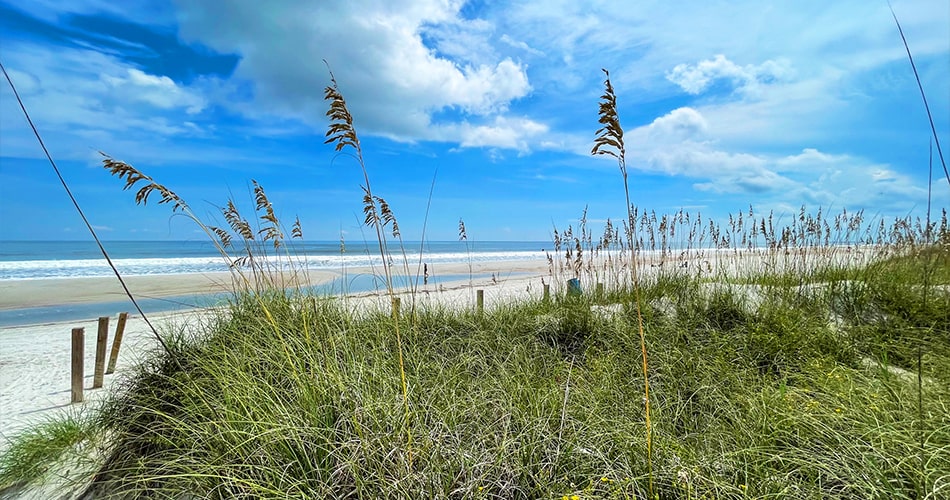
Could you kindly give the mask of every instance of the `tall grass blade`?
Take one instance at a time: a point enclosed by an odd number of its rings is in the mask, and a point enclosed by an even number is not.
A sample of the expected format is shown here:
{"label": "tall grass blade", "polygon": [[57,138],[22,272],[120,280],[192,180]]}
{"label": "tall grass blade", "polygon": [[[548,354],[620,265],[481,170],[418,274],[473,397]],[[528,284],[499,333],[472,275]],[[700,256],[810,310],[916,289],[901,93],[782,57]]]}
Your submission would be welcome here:
{"label": "tall grass blade", "polygon": [[[395,295],[392,272],[384,229],[386,225],[391,225],[393,238],[401,238],[397,221],[387,202],[382,198],[373,194],[359,139],[344,97],[341,92],[328,62],[324,60],[330,75],[331,84],[324,88],[324,99],[331,103],[326,115],[331,119],[326,134],[325,144],[335,143],[335,150],[339,152],[348,147],[353,148],[364,177],[363,196],[365,223],[372,226],[376,232],[380,255],[385,275],[387,291],[390,297],[392,310],[396,312],[398,299]],[[393,320],[398,350],[398,359],[404,408],[404,421],[407,439],[407,452],[409,467],[412,463],[412,449],[411,416],[408,401],[408,384],[405,370],[404,353],[399,316],[394,314]]]}
{"label": "tall grass blade", "polygon": [[[24,104],[17,90],[1,61],[0,68],[12,90],[19,106],[39,143],[50,164],[87,229],[90,233],[110,268],[122,287],[124,292],[165,352],[172,358],[172,353],[131,292],[121,274],[115,266],[111,258],[103,245],[96,232],[78,203],[43,141]],[[163,202],[167,201],[163,196]]]}
{"label": "tall grass blade", "polygon": [[[920,472],[921,476],[919,498],[923,498],[923,493],[927,488],[925,441],[925,433],[923,415],[923,339],[917,338],[917,363],[918,428]],[[933,168],[933,143],[932,138],[929,143],[928,184],[928,194],[925,233],[925,248],[929,249],[932,244],[931,231],[932,176]],[[924,279],[922,296],[923,309],[927,311],[931,276],[933,271],[931,251],[924,253],[928,261],[925,265]]]}
{"label": "tall grass blade", "polygon": [[940,161],[948,183],[948,187],[950,187],[950,172],[947,167],[944,158],[930,108],[911,52],[907,41],[899,21],[893,8],[889,0],[888,5],[897,26],[918,86],[931,128],[932,132],[932,137],[936,146]]}

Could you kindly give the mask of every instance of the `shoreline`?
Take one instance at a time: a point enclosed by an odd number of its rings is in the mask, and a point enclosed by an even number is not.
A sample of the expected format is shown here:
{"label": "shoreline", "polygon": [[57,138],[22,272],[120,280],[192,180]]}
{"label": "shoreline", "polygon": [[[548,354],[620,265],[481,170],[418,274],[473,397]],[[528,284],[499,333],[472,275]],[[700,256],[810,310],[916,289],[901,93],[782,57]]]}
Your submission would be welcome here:
{"label": "shoreline", "polygon": [[[131,305],[123,288],[114,276],[102,277],[76,277],[0,280],[0,330],[14,326],[55,322],[34,319],[43,314],[42,308],[55,309],[59,307],[91,307],[97,304],[114,308],[119,303]],[[860,249],[843,246],[787,253],[766,248],[746,249],[696,249],[664,252],[642,249],[637,258],[642,270],[659,269],[665,264],[689,269],[689,273],[708,274],[716,272],[739,274],[744,272],[789,270],[823,261],[827,263],[846,261],[868,263],[876,252],[865,253],[867,248]],[[233,293],[237,276],[229,272],[125,276],[124,280],[136,299],[153,302],[147,314],[205,308],[210,305],[196,303],[196,299],[211,299]],[[466,282],[492,273],[501,280],[513,274],[532,274],[548,276],[552,264],[556,275],[562,275],[571,267],[562,254],[548,253],[551,262],[546,258],[466,262],[462,261],[427,263],[430,279],[445,286],[455,281]],[[285,288],[301,287],[320,294],[353,296],[377,293],[383,290],[381,269],[377,266],[355,266],[338,269],[316,268],[292,274],[286,273],[278,278]],[[398,265],[393,269],[395,275],[422,279],[421,263],[410,261],[408,268]],[[618,251],[609,251],[598,257],[595,267],[600,267],[606,255],[607,260],[622,257]],[[5,314],[9,319],[18,316],[33,316],[28,320],[2,319]],[[408,284],[404,281],[395,285],[397,290],[406,289]],[[353,287],[355,279],[364,282]],[[159,304],[163,300],[175,306]],[[599,269],[583,268],[598,273]]]}
{"label": "shoreline", "polygon": [[[11,280],[0,280],[0,311],[6,311],[53,306],[106,303],[127,300],[127,296],[115,277],[67,277],[55,278]],[[233,293],[234,275],[228,272],[161,275],[142,275],[123,277],[129,289],[136,298],[161,298],[187,296],[202,296]],[[430,278],[436,279],[444,275],[480,274],[495,273],[501,278],[507,274],[547,272],[547,262],[542,260],[516,260],[467,263],[440,263],[429,266]],[[353,267],[344,270],[310,270],[303,274],[282,277],[288,288],[296,286],[307,287],[318,287],[346,277],[379,275],[378,270],[370,267]],[[410,268],[411,276],[415,275],[415,270]]]}

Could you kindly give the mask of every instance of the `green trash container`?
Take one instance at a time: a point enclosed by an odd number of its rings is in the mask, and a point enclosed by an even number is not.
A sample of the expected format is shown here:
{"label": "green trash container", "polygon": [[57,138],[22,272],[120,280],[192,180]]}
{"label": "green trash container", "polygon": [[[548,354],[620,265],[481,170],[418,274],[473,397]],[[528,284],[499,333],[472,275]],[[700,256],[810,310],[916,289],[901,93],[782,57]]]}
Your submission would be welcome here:
{"label": "green trash container", "polygon": [[568,288],[567,292],[569,296],[580,296],[582,292],[579,279],[573,278],[568,280]]}

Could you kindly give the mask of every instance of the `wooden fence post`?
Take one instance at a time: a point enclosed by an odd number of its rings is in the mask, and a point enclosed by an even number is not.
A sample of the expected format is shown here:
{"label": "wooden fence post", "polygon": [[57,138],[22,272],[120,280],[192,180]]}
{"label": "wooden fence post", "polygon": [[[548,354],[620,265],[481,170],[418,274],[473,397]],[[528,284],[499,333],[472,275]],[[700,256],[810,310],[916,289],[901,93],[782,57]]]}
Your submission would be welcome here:
{"label": "wooden fence post", "polygon": [[121,312],[119,316],[114,336],[113,343],[110,355],[110,358],[107,369],[105,373],[110,374],[114,373],[117,360],[128,316],[128,312]]}
{"label": "wooden fence post", "polygon": [[108,335],[109,317],[100,317],[98,321],[98,327],[96,349],[95,355],[94,374],[93,388],[101,388],[103,383],[106,355],[106,349],[108,341]]}
{"label": "wooden fence post", "polygon": [[398,319],[400,311],[401,299],[400,297],[395,297],[395,295],[392,299],[392,317],[394,320]]}
{"label": "wooden fence post", "polygon": [[477,305],[477,310],[479,314],[483,313],[484,307],[484,290],[480,289],[476,291]]}
{"label": "wooden fence post", "polygon": [[603,298],[604,294],[604,285],[601,281],[596,284],[596,296],[599,298]]}
{"label": "wooden fence post", "polygon": [[543,299],[544,301],[548,301],[550,297],[550,285],[548,284],[544,284],[543,287]]}
{"label": "wooden fence post", "polygon": [[78,403],[83,401],[84,342],[84,328],[80,327],[72,329],[71,385],[71,403]]}

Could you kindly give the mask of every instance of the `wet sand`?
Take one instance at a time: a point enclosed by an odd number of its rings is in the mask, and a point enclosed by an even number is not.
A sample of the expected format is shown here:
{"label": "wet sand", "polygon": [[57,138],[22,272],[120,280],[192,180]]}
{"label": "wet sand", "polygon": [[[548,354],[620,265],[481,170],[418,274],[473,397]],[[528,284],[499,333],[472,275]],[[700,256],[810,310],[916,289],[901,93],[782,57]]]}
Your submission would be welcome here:
{"label": "wet sand", "polygon": [[[126,295],[118,280],[113,277],[96,277],[92,278],[65,278],[0,281],[0,310],[71,304],[85,304],[125,300]],[[229,273],[195,274],[136,276],[125,277],[124,280],[135,297],[152,298],[219,293],[233,291],[236,277]],[[495,273],[501,278],[513,273],[534,273],[547,271],[547,264],[543,261],[475,262],[471,267],[465,263],[447,263],[429,267],[430,276],[457,274],[478,274]],[[304,275],[284,276],[281,282],[289,285],[314,286],[330,282],[344,274],[338,270],[311,270]],[[345,271],[350,276],[361,274],[380,274],[380,269],[362,268],[350,268]],[[409,271],[414,274],[414,268]]]}

